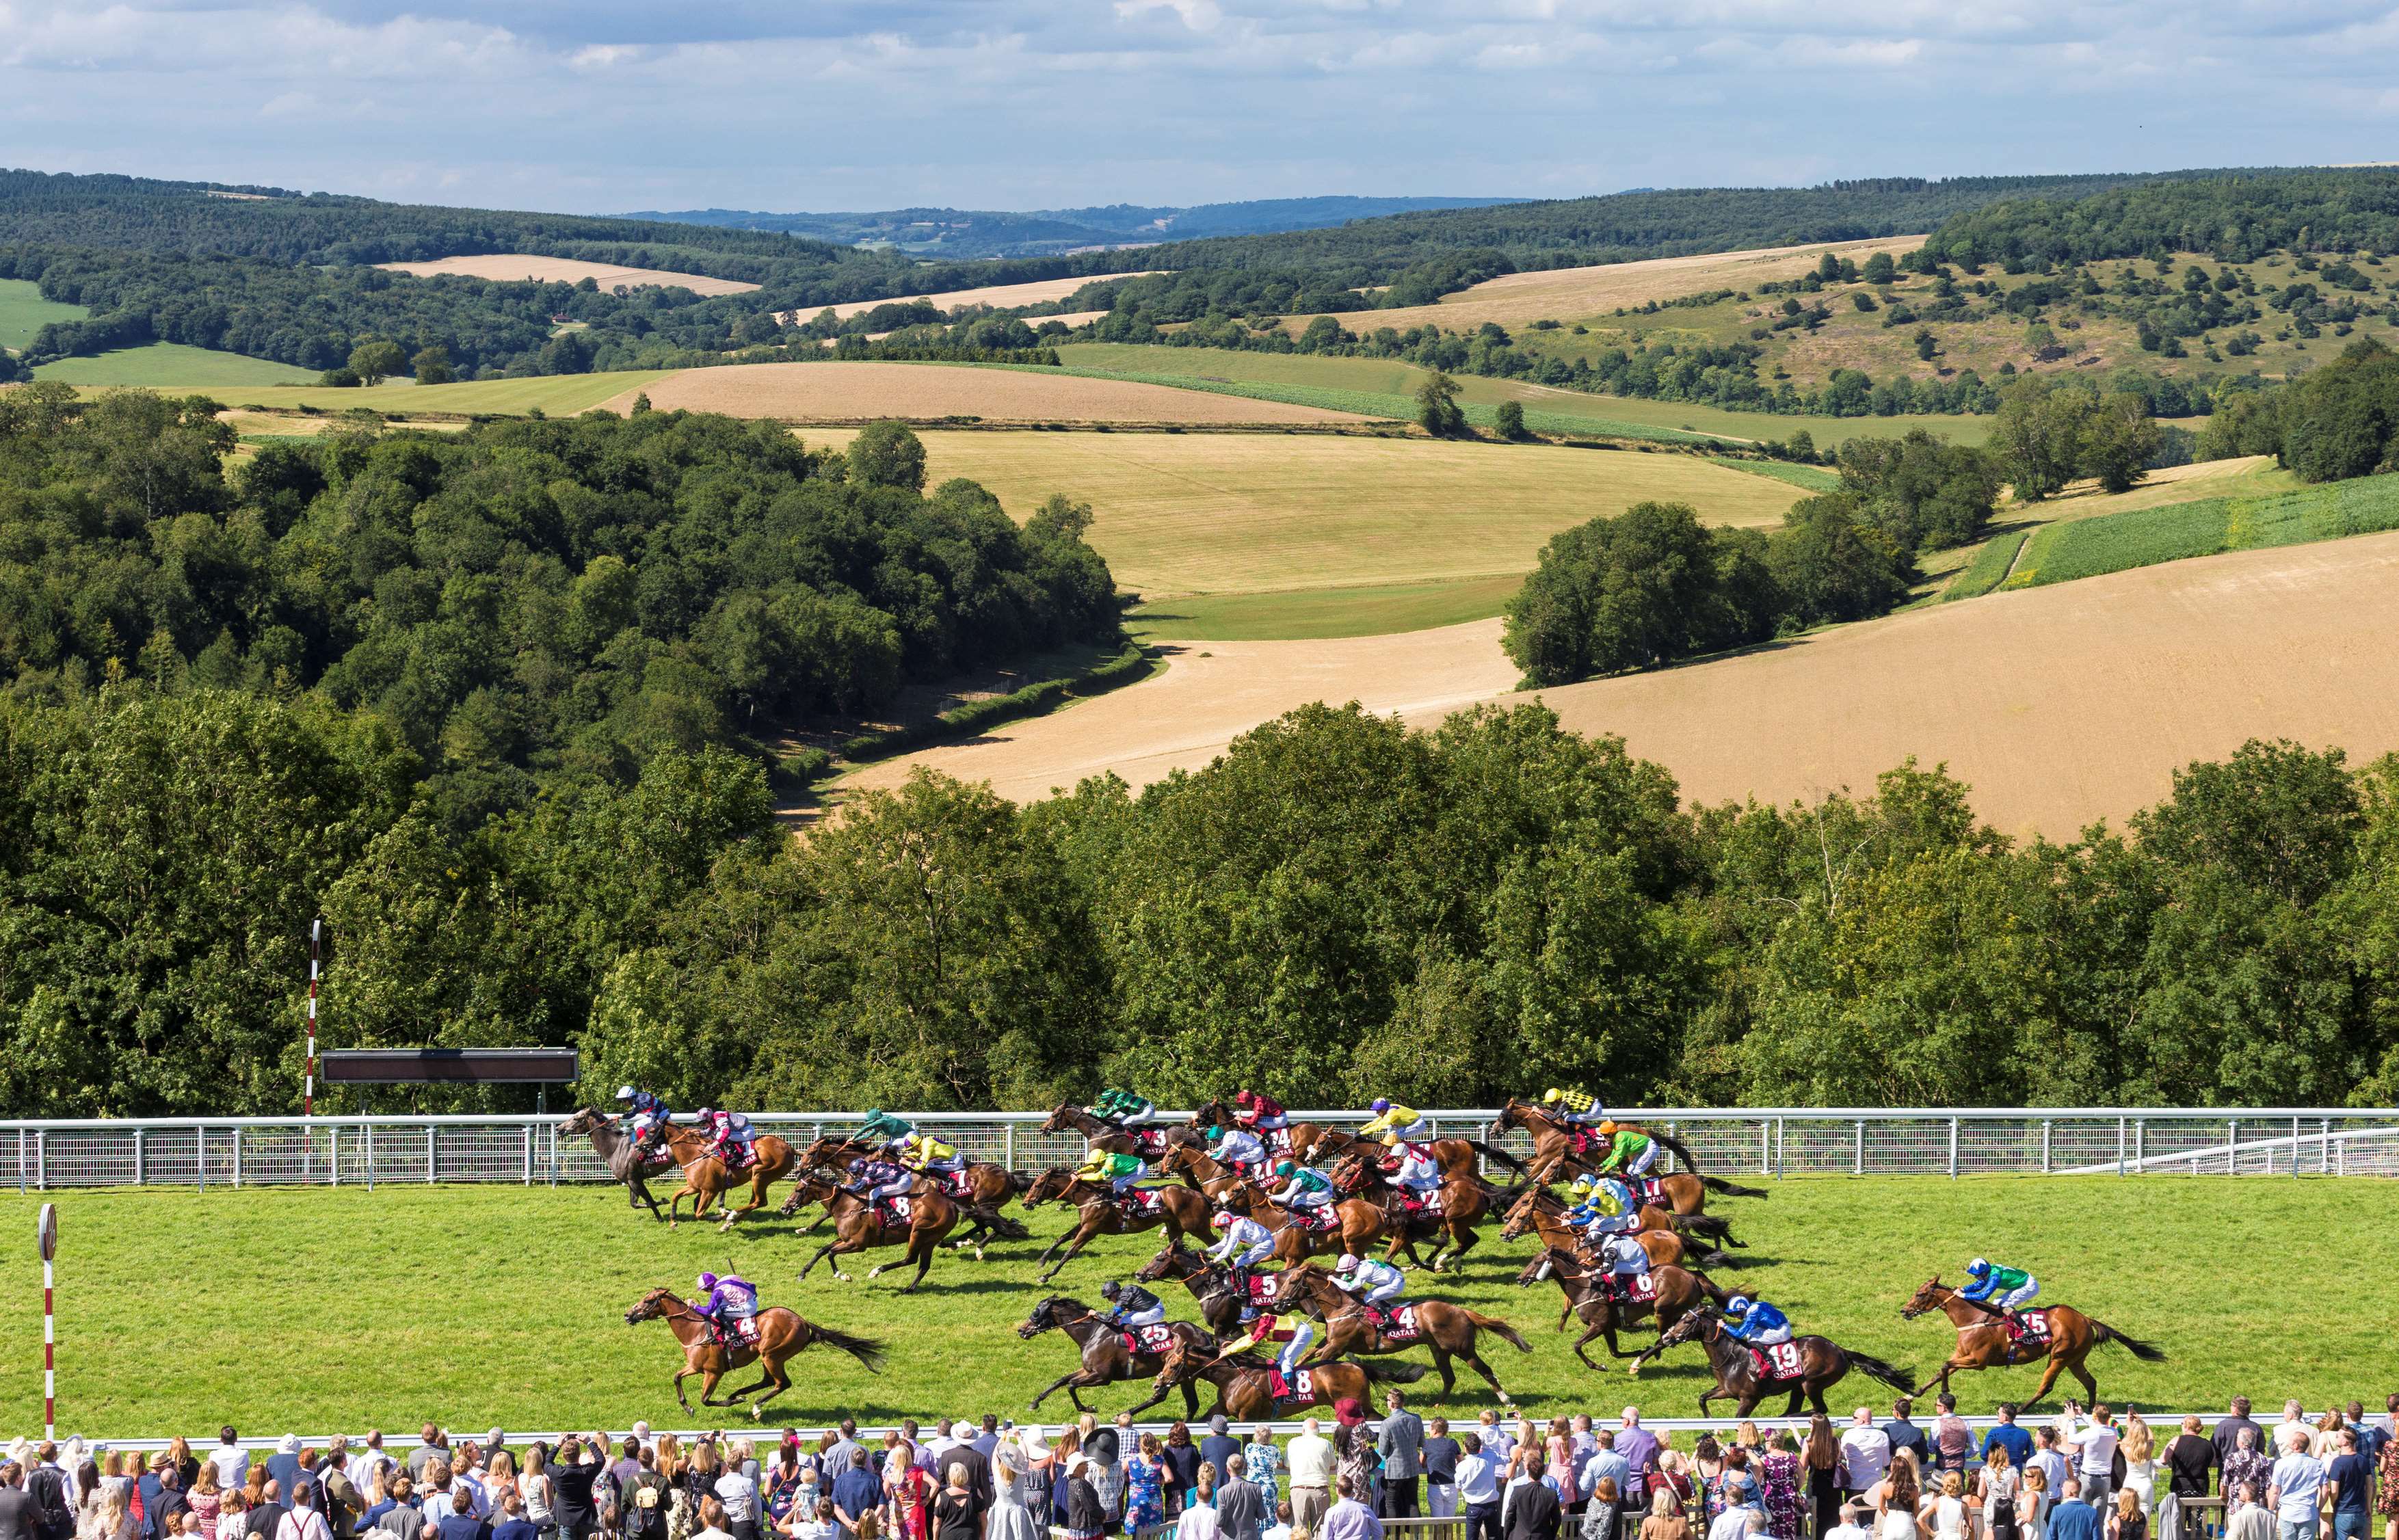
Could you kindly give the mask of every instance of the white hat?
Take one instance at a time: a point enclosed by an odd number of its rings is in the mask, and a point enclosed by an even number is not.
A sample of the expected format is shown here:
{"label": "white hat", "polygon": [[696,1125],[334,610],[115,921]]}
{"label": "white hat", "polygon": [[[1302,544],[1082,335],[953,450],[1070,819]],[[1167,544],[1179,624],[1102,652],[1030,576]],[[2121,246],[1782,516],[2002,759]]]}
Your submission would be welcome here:
{"label": "white hat", "polygon": [[301,1441],[297,1434],[285,1434],[278,1443],[278,1452],[284,1453],[296,1453],[300,1449]]}
{"label": "white hat", "polygon": [[1028,1458],[1038,1459],[1049,1455],[1051,1452],[1040,1425],[1027,1425],[1017,1430],[1017,1442]]}
{"label": "white hat", "polygon": [[1065,1466],[1065,1472],[1070,1476],[1078,1468],[1091,1463],[1090,1457],[1079,1451],[1068,1457]]}

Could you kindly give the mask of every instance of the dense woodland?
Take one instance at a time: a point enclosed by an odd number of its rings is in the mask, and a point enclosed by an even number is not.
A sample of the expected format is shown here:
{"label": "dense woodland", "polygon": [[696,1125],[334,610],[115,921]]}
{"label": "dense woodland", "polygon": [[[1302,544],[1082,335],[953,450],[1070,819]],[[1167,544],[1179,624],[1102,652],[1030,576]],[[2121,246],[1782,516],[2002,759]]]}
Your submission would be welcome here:
{"label": "dense woodland", "polygon": [[780,427],[715,416],[642,412],[481,426],[459,436],[386,432],[372,417],[307,443],[273,442],[227,476],[231,435],[210,402],[125,392],[81,403],[64,387],[35,384],[0,395],[0,689],[20,701],[79,701],[113,681],[142,681],[161,694],[235,689],[371,714],[422,765],[432,806],[461,826],[565,783],[629,783],[651,758],[719,747],[763,758],[758,735],[814,713],[873,711],[907,682],[940,679],[1071,641],[1108,642],[1118,630],[1112,575],[1080,536],[1090,511],[1056,501],[1020,528],[979,485],[957,480],[924,492],[924,450],[904,428],[870,429],[845,456],[810,453]]}

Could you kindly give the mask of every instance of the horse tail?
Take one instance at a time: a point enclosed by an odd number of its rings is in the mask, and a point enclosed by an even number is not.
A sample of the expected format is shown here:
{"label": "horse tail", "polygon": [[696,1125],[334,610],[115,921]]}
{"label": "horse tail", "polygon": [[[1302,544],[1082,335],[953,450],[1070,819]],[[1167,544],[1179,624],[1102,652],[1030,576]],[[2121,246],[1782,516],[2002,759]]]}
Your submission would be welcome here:
{"label": "horse tail", "polygon": [[1736,1269],[1747,1264],[1746,1260],[1736,1257],[1727,1251],[1717,1250],[1708,1251],[1691,1259],[1697,1267],[1723,1267],[1728,1269]]}
{"label": "horse tail", "polygon": [[1851,1365],[1880,1383],[1904,1394],[1912,1393],[1915,1378],[1911,1371],[1873,1356],[1853,1350],[1843,1349]]}
{"label": "horse tail", "polygon": [[1490,1331],[1521,1352],[1530,1353],[1529,1343],[1506,1320],[1466,1309],[1465,1314],[1479,1329]]}
{"label": "horse tail", "polygon": [[1520,1179],[1527,1173],[1527,1167],[1525,1161],[1509,1152],[1483,1141],[1470,1140],[1465,1141],[1468,1147],[1485,1159],[1496,1162],[1507,1168]]}
{"label": "horse tail", "polygon": [[1683,1168],[1694,1174],[1702,1174],[1700,1166],[1687,1145],[1673,1133],[1654,1128],[1647,1130],[1652,1141],[1669,1151]]}
{"label": "horse tail", "polygon": [[1714,1176],[1701,1175],[1701,1179],[1706,1190],[1720,1196],[1765,1198],[1770,1196],[1767,1190],[1740,1185]]}
{"label": "horse tail", "polygon": [[881,1373],[886,1366],[886,1352],[882,1344],[873,1339],[844,1332],[818,1323],[810,1323],[810,1329],[815,1339],[850,1354],[871,1372]]}
{"label": "horse tail", "polygon": [[960,1206],[969,1220],[988,1229],[999,1238],[1011,1241],[1026,1240],[1032,1236],[1029,1228],[1021,1222],[998,1212],[995,1206],[980,1203],[968,1203]]}
{"label": "horse tail", "polygon": [[2138,1359],[2145,1362],[2163,1361],[2167,1356],[2164,1351],[2154,1344],[2133,1337],[2099,1321],[2093,1319],[2095,1344],[2116,1343],[2126,1348]]}
{"label": "horse tail", "polygon": [[1702,1272],[1694,1267],[1686,1270],[1697,1282],[1713,1303],[1720,1305],[1728,1302],[1731,1296],[1730,1291],[1716,1284]]}
{"label": "horse tail", "polygon": [[1366,1358],[1356,1363],[1367,1383],[1413,1384],[1431,1371],[1430,1364],[1398,1363]]}

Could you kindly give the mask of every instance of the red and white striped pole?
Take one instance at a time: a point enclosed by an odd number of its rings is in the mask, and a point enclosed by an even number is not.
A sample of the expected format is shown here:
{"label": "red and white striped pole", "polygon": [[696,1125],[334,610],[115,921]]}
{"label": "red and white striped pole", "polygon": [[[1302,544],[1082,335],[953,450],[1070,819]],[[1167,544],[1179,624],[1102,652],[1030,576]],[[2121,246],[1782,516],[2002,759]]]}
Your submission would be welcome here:
{"label": "red and white striped pole", "polygon": [[45,1416],[46,1440],[56,1438],[54,1351],[55,1347],[53,1261],[56,1248],[56,1214],[54,1205],[45,1203],[41,1208],[37,1221],[37,1236],[43,1269]]}
{"label": "red and white striped pole", "polygon": [[321,916],[311,923],[308,991],[306,1001],[306,1042],[304,1087],[304,1116],[312,1116],[314,1073],[317,1061],[317,1030],[319,984],[321,968]]}

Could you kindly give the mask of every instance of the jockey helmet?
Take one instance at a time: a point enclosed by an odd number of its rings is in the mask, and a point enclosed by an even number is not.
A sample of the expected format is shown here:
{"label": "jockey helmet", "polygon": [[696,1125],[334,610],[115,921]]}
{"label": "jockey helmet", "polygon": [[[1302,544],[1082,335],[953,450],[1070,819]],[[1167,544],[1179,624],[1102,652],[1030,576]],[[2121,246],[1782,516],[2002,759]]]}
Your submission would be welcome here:
{"label": "jockey helmet", "polygon": [[616,1099],[628,1101],[631,1100],[635,1094],[634,1088],[629,1085],[620,1087]]}
{"label": "jockey helmet", "polygon": [[713,1109],[706,1106],[701,1106],[695,1114],[698,1119],[704,1121],[713,1116]]}
{"label": "jockey helmet", "polygon": [[1606,1120],[1599,1125],[1598,1131],[1604,1135],[1611,1135],[1619,1131],[1620,1126],[1612,1120]]}
{"label": "jockey helmet", "polygon": [[869,1166],[869,1161],[862,1157],[853,1159],[848,1163],[847,1169],[854,1174],[863,1174]]}
{"label": "jockey helmet", "polygon": [[1990,1264],[1986,1259],[1977,1257],[1972,1260],[1966,1269],[1968,1276],[1979,1279],[1986,1276],[1990,1270]]}
{"label": "jockey helmet", "polygon": [[1289,1160],[1279,1162],[1275,1169],[1275,1173],[1278,1177],[1288,1179],[1294,1175],[1296,1169],[1294,1163]]}
{"label": "jockey helmet", "polygon": [[1569,1188],[1570,1194],[1584,1194],[1597,1187],[1596,1179],[1587,1173],[1576,1177]]}
{"label": "jockey helmet", "polygon": [[1557,1087],[1551,1087],[1545,1090],[1542,1100],[1546,1103],[1556,1103],[1563,1099],[1564,1093],[1562,1089]]}
{"label": "jockey helmet", "polygon": [[1118,1298],[1122,1291],[1122,1286],[1118,1280],[1110,1279],[1103,1284],[1099,1291],[1102,1297],[1113,1301]]}
{"label": "jockey helmet", "polygon": [[1206,1131],[1206,1138],[1212,1142],[1221,1141],[1225,1137],[1225,1129],[1220,1126],[1212,1126]]}
{"label": "jockey helmet", "polygon": [[1372,1102],[1370,1110],[1377,1114],[1388,1113],[1390,1109],[1391,1103],[1388,1098],[1377,1098]]}
{"label": "jockey helmet", "polygon": [[698,1277],[698,1288],[704,1291],[712,1291],[718,1281],[718,1276],[711,1272],[702,1272]]}
{"label": "jockey helmet", "polygon": [[1356,1255],[1345,1253],[1338,1260],[1335,1266],[1335,1273],[1343,1275],[1353,1273],[1358,1267],[1360,1260]]}
{"label": "jockey helmet", "polygon": [[864,1113],[862,1120],[869,1123],[878,1122],[884,1119],[886,1115],[877,1108],[870,1108]]}
{"label": "jockey helmet", "polygon": [[1723,1314],[1729,1318],[1738,1319],[1746,1315],[1751,1308],[1752,1303],[1746,1296],[1735,1295],[1728,1299],[1723,1308]]}

